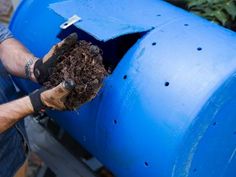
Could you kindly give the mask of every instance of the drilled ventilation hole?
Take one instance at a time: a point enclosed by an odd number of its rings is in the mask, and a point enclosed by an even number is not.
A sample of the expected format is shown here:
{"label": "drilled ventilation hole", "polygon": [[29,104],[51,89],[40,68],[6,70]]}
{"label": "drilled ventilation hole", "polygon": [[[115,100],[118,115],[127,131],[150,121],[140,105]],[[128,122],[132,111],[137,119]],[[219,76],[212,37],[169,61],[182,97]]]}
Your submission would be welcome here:
{"label": "drilled ventilation hole", "polygon": [[198,47],[197,50],[200,51],[203,49],[200,47]]}
{"label": "drilled ventilation hole", "polygon": [[153,42],[152,45],[154,46],[158,43],[155,42]]}
{"label": "drilled ventilation hole", "polygon": [[147,168],[149,166],[148,162],[144,162],[144,164]]}
{"label": "drilled ventilation hole", "polygon": [[124,75],[123,78],[125,81],[127,79],[127,75]]}
{"label": "drilled ventilation hole", "polygon": [[169,82],[165,82],[165,85],[166,87],[169,86]]}
{"label": "drilled ventilation hole", "polygon": [[68,24],[69,23],[65,23],[64,26],[67,26]]}

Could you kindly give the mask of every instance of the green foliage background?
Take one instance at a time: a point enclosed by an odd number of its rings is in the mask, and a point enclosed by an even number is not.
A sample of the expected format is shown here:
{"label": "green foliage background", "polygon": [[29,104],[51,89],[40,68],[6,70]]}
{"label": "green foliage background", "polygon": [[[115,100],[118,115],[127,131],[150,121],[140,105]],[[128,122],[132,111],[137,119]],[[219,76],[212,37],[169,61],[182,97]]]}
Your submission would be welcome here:
{"label": "green foliage background", "polygon": [[169,0],[169,2],[173,3],[186,9],[209,20],[224,26],[233,29],[231,30],[236,30],[236,0],[181,0]]}
{"label": "green foliage background", "polygon": [[193,12],[201,16],[203,16],[210,20],[223,25],[226,25],[232,21],[234,21],[236,17],[236,2],[232,0],[185,0],[187,4],[188,9]]}

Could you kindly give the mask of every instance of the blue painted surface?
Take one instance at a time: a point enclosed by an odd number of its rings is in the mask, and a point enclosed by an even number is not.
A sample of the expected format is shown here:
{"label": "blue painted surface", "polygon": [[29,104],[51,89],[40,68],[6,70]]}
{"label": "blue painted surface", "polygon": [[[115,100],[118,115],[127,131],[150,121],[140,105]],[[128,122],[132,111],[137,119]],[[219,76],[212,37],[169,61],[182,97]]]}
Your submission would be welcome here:
{"label": "blue painted surface", "polygon": [[[99,40],[106,41],[117,37],[121,35],[137,32],[147,31],[152,29],[153,27],[161,25],[174,20],[173,16],[167,16],[164,18],[159,18],[160,13],[161,14],[170,12],[170,7],[163,6],[162,10],[159,8],[160,4],[153,0],[145,1],[141,1],[137,2],[136,0],[125,1],[115,0],[111,1],[107,0],[101,1],[84,1],[71,0],[67,1],[63,1],[55,3],[49,5],[50,9],[52,9],[58,14],[67,19],[71,17],[76,14],[83,19],[75,24],[76,26],[85,31]],[[76,7],[69,10],[63,7]],[[142,8],[147,6],[150,8]],[[132,4],[132,6],[129,5]],[[180,18],[180,16],[177,17]]]}
{"label": "blue painted surface", "polygon": [[[76,13],[83,18],[82,22],[77,24],[77,27],[101,40],[106,41],[125,34],[154,28],[138,40],[122,59],[112,74],[106,79],[103,89],[96,98],[76,111],[70,112],[58,112],[52,111],[48,113],[78,141],[104,164],[118,177],[171,177],[191,177],[198,176],[214,177],[218,176],[235,177],[236,155],[236,127],[235,120],[236,112],[235,91],[236,83],[235,79],[236,61],[236,34],[232,32],[186,12],[164,2],[153,0],[127,1],[107,0],[100,2],[93,0],[88,1],[30,0],[24,0],[12,20],[11,28],[16,37],[28,47],[32,52],[41,57],[49,50],[52,45],[59,41],[57,37],[61,31],[59,27],[72,13]],[[17,80],[23,90],[30,92],[33,88],[29,82]],[[132,27],[127,30],[119,27],[130,21]],[[61,5],[65,7],[61,11]]]}

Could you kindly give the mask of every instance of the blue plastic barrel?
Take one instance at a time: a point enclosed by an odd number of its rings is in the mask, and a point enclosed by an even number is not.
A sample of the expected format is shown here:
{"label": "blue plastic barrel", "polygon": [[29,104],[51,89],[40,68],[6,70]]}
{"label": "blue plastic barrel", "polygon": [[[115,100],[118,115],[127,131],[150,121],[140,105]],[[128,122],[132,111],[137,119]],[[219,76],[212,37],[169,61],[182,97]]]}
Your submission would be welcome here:
{"label": "blue plastic barrel", "polygon": [[[83,20],[76,23],[73,28],[78,34],[101,45],[114,44],[114,51],[126,43],[116,44],[117,38],[127,38],[136,32],[141,35],[125,53],[111,75],[105,80],[103,89],[96,98],[76,111],[70,112],[61,112],[51,111],[47,113],[54,119],[90,152],[95,156],[118,177],[236,177],[236,171],[236,36],[233,32],[180,9],[162,1],[152,0],[105,0],[101,1],[71,0],[64,1],[54,0],[23,0],[12,20],[10,27],[15,36],[37,56],[42,57],[55,43],[59,42],[63,31],[59,26],[73,15],[79,15]],[[30,92],[37,86],[28,81],[16,79],[18,85],[23,91]]]}

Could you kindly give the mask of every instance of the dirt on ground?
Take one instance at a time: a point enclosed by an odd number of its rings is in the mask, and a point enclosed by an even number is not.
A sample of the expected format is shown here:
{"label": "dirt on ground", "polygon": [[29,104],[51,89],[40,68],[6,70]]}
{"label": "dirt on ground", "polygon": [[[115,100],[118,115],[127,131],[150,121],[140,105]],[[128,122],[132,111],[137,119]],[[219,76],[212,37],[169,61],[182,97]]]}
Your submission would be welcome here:
{"label": "dirt on ground", "polygon": [[54,67],[48,81],[43,84],[48,88],[51,88],[56,86],[65,80],[70,79],[74,80],[76,84],[75,89],[67,96],[66,100],[65,105],[68,110],[72,110],[79,107],[83,104],[89,101],[95,97],[102,86],[103,80],[107,76],[107,72],[103,64],[102,51],[96,46],[89,42],[81,40],[69,50],[59,57],[56,64],[56,67]]}

